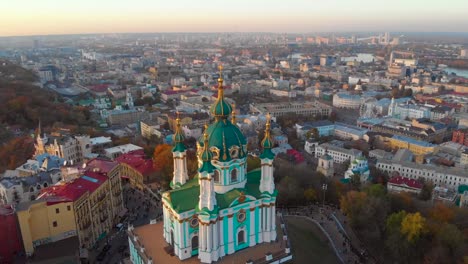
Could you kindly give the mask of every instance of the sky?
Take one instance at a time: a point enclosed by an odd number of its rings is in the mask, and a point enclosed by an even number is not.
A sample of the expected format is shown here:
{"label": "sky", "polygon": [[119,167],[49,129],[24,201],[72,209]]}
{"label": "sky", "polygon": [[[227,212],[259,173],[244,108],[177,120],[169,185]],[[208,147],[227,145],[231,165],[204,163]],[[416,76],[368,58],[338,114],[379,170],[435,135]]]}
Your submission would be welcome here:
{"label": "sky", "polygon": [[363,32],[367,31],[414,32],[468,32],[468,0],[293,0],[87,0],[0,0],[0,36],[46,35],[53,34],[117,33],[138,32],[285,32],[296,33],[319,32]]}

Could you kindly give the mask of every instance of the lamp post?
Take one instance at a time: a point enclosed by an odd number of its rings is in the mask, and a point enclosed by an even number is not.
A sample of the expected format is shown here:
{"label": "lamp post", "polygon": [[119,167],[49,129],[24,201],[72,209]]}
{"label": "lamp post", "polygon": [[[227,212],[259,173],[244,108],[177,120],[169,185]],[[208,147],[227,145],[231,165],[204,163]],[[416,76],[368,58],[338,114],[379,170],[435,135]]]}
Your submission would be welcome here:
{"label": "lamp post", "polygon": [[325,196],[328,185],[325,183],[326,184],[322,184],[323,196],[323,203],[322,207],[324,208]]}

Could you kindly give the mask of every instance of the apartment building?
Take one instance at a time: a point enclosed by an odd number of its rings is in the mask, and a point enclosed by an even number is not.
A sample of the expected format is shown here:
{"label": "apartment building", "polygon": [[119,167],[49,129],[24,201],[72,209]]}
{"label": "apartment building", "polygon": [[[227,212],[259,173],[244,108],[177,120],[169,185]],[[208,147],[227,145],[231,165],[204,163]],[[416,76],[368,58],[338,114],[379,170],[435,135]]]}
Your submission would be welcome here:
{"label": "apartment building", "polygon": [[320,157],[326,153],[333,158],[334,162],[337,163],[343,163],[347,161],[355,160],[358,157],[362,156],[362,152],[356,149],[346,149],[340,146],[335,145],[328,143],[324,143],[319,145],[315,148],[315,156],[316,158]]}

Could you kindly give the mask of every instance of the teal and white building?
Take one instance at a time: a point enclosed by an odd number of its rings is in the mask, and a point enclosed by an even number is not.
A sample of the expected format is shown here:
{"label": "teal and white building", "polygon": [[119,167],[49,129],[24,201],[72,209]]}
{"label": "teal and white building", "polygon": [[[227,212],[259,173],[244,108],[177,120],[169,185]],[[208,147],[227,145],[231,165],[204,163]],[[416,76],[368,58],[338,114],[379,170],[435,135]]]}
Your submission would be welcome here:
{"label": "teal and white building", "polygon": [[366,182],[370,180],[370,172],[367,159],[366,158],[362,156],[358,156],[357,158],[350,162],[349,168],[348,169],[345,173],[345,179],[349,179],[355,174],[360,175],[360,181],[362,182]]}
{"label": "teal and white building", "polygon": [[164,222],[163,233],[165,241],[172,246],[175,255],[183,260],[196,255],[202,263],[211,263],[242,249],[262,243],[276,240],[275,202],[278,193],[275,188],[273,176],[273,163],[274,155],[271,150],[273,142],[270,136],[270,119],[267,118],[265,136],[262,141],[263,151],[261,155],[261,168],[247,172],[247,142],[244,136],[236,124],[235,115],[231,106],[225,101],[223,87],[223,80],[220,73],[217,99],[210,109],[214,121],[210,126],[206,125],[203,135],[197,143],[198,172],[191,180],[187,172],[186,149],[183,143],[184,137],[178,119],[174,139],[173,157],[174,161],[174,175],[171,184],[172,190],[163,193],[163,218]]}

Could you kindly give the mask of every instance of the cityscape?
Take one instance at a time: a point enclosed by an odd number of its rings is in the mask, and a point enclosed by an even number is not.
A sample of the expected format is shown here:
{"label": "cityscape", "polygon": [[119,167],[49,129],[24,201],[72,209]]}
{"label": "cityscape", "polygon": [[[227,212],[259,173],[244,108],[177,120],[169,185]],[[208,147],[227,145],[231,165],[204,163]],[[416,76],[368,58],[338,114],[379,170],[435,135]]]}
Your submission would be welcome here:
{"label": "cityscape", "polygon": [[451,0],[429,6],[423,1],[382,3],[378,1],[337,0],[320,3],[312,1],[196,1],[179,0],[168,3],[140,0],[95,3],[89,0],[67,4],[51,1],[17,1],[6,7],[0,25],[0,55],[0,264],[18,263],[53,264],[72,263],[146,264],[189,263],[230,263],[253,264],[280,263],[370,263],[468,263],[468,30],[467,2]]}

